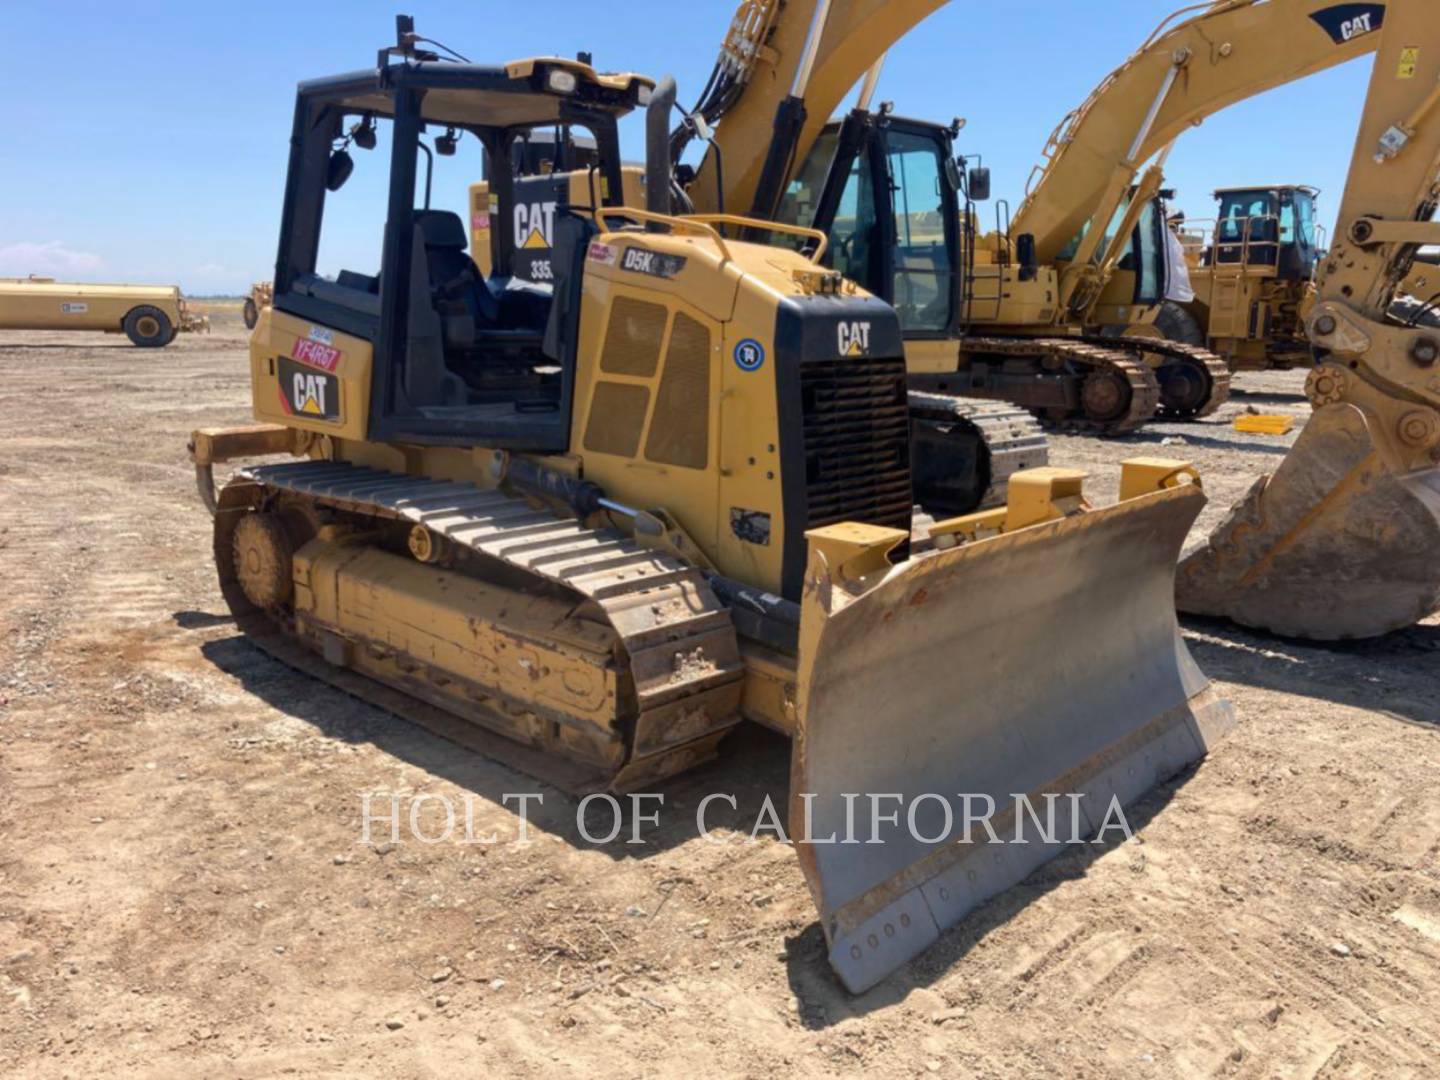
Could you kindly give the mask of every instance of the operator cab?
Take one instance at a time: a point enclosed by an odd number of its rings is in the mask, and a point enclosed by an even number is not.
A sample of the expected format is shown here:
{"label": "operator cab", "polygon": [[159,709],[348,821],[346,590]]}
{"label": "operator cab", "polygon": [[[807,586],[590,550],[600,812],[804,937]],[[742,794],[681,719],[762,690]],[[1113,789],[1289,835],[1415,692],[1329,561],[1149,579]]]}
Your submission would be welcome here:
{"label": "operator cab", "polygon": [[1222,189],[1214,192],[1219,205],[1213,243],[1203,256],[1205,264],[1273,267],[1281,280],[1304,280],[1312,277],[1319,255],[1315,215],[1318,190],[1301,184]]}
{"label": "operator cab", "polygon": [[[829,237],[826,263],[897,309],[907,339],[955,337],[972,306],[975,204],[989,198],[989,171],[955,155],[954,140],[961,126],[894,117],[884,108],[877,112],[855,109],[844,120],[827,124],[782,197],[776,217],[782,222],[819,228]],[[1133,273],[1133,304],[1156,304],[1165,297],[1168,279],[1165,200],[1159,195],[1142,211],[1118,270]],[[1033,245],[1025,236],[1015,238],[1020,280],[1034,276]],[[1116,211],[1100,249],[1105,250],[1129,207],[1128,198]],[[1071,258],[1081,239],[1078,235],[1062,259]]]}
{"label": "operator cab", "polygon": [[776,216],[781,223],[818,228],[829,236],[826,264],[896,308],[906,338],[947,337],[953,335],[959,316],[960,191],[963,185],[954,157],[952,128],[856,109],[844,121],[829,123],[783,195]]}
{"label": "operator cab", "polygon": [[[415,49],[402,31],[400,47],[383,50],[376,69],[305,82],[299,86],[275,280],[274,309],[370,341],[374,355],[369,438],[379,441],[470,444],[496,441],[518,450],[562,451],[567,447],[577,342],[580,280],[593,221],[579,212],[618,203],[622,193],[617,120],[649,102],[653,81],[633,74],[600,75],[588,63],[548,57],[493,67],[448,61]],[[557,128],[584,133],[591,205],[516,206],[512,197],[513,183]],[[468,246],[470,229],[458,213],[431,205],[436,159],[465,154],[467,175],[478,175],[483,160],[494,194],[487,214],[471,223],[490,238],[490,274],[481,273]],[[542,242],[553,251],[554,281],[543,285],[516,279],[512,269],[519,251]],[[321,254],[347,256],[370,228],[383,232],[377,265],[320,265]],[[347,184],[372,188],[384,206],[357,220],[346,216],[351,206],[336,196]]]}
{"label": "operator cab", "polygon": [[[1115,266],[1116,275],[1111,288],[1124,288],[1126,274],[1134,276],[1128,297],[1129,303],[1139,306],[1153,306],[1165,300],[1170,285],[1170,263],[1167,234],[1168,200],[1173,199],[1173,191],[1166,189],[1155,194],[1141,210],[1132,230],[1130,241]],[[1108,250],[1118,229],[1130,211],[1135,193],[1133,186],[1129,193],[1122,199],[1106,229],[1098,250],[1102,253]],[[1081,241],[1077,236],[1070,251]],[[1125,302],[1120,297],[1115,302]]]}

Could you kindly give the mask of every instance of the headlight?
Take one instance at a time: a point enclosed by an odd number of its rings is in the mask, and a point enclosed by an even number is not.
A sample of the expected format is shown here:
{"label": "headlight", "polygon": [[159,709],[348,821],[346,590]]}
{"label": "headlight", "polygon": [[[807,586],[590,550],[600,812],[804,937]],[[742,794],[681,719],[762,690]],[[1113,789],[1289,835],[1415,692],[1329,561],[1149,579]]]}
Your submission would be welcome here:
{"label": "headlight", "polygon": [[652,88],[644,84],[640,84],[637,93],[637,102],[639,106],[644,107],[648,106],[652,98]]}
{"label": "headlight", "polygon": [[554,68],[549,71],[547,78],[547,84],[550,90],[562,94],[573,94],[577,87],[577,79],[574,73],[564,69]]}

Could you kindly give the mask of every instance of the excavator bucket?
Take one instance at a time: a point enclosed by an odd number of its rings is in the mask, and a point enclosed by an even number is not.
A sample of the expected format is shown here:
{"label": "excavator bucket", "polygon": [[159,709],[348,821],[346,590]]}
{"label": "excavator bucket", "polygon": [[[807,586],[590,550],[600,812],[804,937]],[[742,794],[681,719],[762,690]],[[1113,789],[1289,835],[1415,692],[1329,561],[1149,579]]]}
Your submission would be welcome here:
{"label": "excavator bucket", "polygon": [[[1020,881],[1071,843],[1095,836],[1108,817],[1119,835],[1112,799],[1124,806],[1201,756],[1234,721],[1229,705],[1215,694],[1180,639],[1173,601],[1175,564],[1185,537],[1206,498],[1189,484],[926,555],[877,573],[861,526],[813,532],[801,628],[799,723],[792,759],[791,832],[829,943],[831,964],[849,991],[860,993],[919,953],[974,907]],[[992,805],[996,843],[980,822]],[[967,810],[974,830],[964,837]]]}
{"label": "excavator bucket", "polygon": [[1226,617],[1238,623],[1285,636],[1330,640],[1372,637],[1411,625],[1440,608],[1440,467],[1400,475],[1388,468],[1372,437],[1365,411],[1353,404],[1339,403],[1319,407],[1274,475],[1260,478],[1202,547],[1184,560],[1177,575],[1177,607],[1186,613]]}

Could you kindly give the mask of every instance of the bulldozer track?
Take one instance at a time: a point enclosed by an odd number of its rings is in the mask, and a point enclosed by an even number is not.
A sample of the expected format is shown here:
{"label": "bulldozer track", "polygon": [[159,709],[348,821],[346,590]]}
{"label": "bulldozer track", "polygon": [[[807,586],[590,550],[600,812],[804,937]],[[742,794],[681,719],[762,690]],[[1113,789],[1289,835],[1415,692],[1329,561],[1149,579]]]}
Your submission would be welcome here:
{"label": "bulldozer track", "polygon": [[1041,358],[1052,362],[1073,364],[1090,369],[1092,374],[1117,374],[1128,386],[1129,398],[1124,413],[1112,419],[1098,419],[1075,413],[1059,416],[1052,415],[1054,410],[1040,409],[1032,410],[1043,425],[1068,433],[1103,435],[1120,435],[1137,429],[1156,415],[1160,401],[1160,386],[1155,374],[1144,362],[1127,351],[1111,347],[1111,341],[1098,344],[1082,339],[965,336],[960,343],[962,353],[1025,358]]}
{"label": "bulldozer track", "polygon": [[991,403],[935,392],[911,390],[908,396],[911,419],[960,427],[977,438],[988,454],[989,466],[989,483],[975,509],[1004,505],[1009,478],[1018,471],[1047,464],[1049,447],[1044,430],[1027,409],[1005,403]]}
{"label": "bulldozer track", "polygon": [[1192,365],[1203,372],[1206,382],[1206,392],[1198,409],[1178,410],[1164,403],[1163,398],[1158,408],[1159,416],[1168,419],[1198,419],[1211,415],[1228,400],[1231,386],[1231,371],[1225,360],[1207,348],[1164,339],[1122,335],[1113,337],[1087,337],[1082,339],[1088,343],[1152,354]]}
{"label": "bulldozer track", "polygon": [[[720,738],[737,722],[742,665],[731,617],[699,569],[670,554],[644,546],[615,527],[591,527],[538,506],[523,497],[469,483],[408,476],[346,463],[310,461],[240,469],[225,490],[237,489],[242,510],[283,492],[321,507],[384,522],[422,525],[434,536],[588,600],[618,638],[614,662],[620,670],[623,702],[633,686],[633,708],[620,707],[617,728],[625,746],[617,768],[596,768],[588,761],[563,763],[557,770],[530,746],[497,752],[493,742],[476,747],[474,726],[436,713],[449,707],[449,697],[439,693],[412,709],[394,689],[323,662],[317,671],[314,652],[287,634],[287,639],[310,661],[294,665],[338,683],[335,674],[350,675],[341,687],[441,734],[573,791],[628,788],[687,769],[711,755]],[[496,698],[479,711],[466,709],[460,714],[513,739],[535,723],[522,702]],[[259,642],[276,655],[275,618],[267,617],[273,631]],[[217,515],[217,560],[223,558],[220,519]],[[548,753],[565,752],[563,745],[540,744]]]}

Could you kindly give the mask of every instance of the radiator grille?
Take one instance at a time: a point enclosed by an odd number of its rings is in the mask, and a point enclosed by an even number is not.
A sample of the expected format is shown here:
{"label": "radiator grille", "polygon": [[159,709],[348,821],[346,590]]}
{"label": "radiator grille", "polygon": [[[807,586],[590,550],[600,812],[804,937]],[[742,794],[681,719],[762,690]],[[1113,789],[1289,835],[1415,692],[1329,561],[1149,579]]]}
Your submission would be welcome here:
{"label": "radiator grille", "polygon": [[702,324],[682,313],[677,313],[658,390],[645,452],[649,460],[695,469],[704,468],[708,461],[708,436],[710,361],[710,335]]}
{"label": "radiator grille", "polygon": [[598,453],[632,458],[636,455],[649,401],[649,389],[644,386],[601,381],[596,384],[589,413],[584,441],[586,449]]}
{"label": "radiator grille", "polygon": [[618,297],[613,302],[601,358],[601,369],[604,373],[647,378],[653,376],[658,365],[667,312],[663,306],[627,297]]}
{"label": "radiator grille", "polygon": [[849,520],[910,531],[912,499],[909,459],[909,422],[904,360],[897,358],[811,362],[801,365],[801,382],[808,519],[807,527],[814,528]]}

